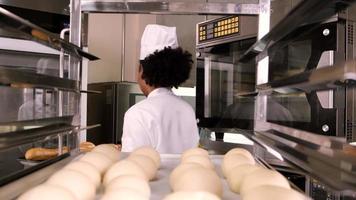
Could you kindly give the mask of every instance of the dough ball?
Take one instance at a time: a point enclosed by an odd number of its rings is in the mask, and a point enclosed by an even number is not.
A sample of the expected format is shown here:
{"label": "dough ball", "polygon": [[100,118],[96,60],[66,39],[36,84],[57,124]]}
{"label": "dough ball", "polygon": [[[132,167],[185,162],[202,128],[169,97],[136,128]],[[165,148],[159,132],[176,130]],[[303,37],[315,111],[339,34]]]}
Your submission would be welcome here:
{"label": "dough ball", "polygon": [[91,164],[87,162],[83,161],[78,161],[70,163],[64,167],[64,169],[68,169],[76,171],[81,173],[87,176],[96,186],[97,187],[99,187],[101,182],[101,175],[98,169],[96,168]]}
{"label": "dough ball", "polygon": [[138,192],[137,191],[130,188],[119,188],[113,191],[107,192],[106,192],[100,200],[149,200],[149,197],[147,197]]}
{"label": "dough ball", "polygon": [[231,190],[232,191],[236,193],[240,193],[240,190],[241,184],[245,176],[249,175],[249,174],[254,172],[256,170],[261,169],[261,167],[254,165],[247,164],[243,165],[240,165],[231,169],[227,176],[227,181],[229,186]]}
{"label": "dough ball", "polygon": [[222,167],[222,170],[224,177],[227,177],[231,169],[235,167],[240,165],[249,164],[254,165],[255,163],[255,161],[253,160],[251,160],[244,156],[240,154],[234,154],[227,157],[224,157],[223,160],[221,167]]}
{"label": "dough ball", "polygon": [[181,191],[182,192],[177,192],[170,194],[163,199],[164,200],[221,200],[219,197],[211,193],[202,191],[197,192]]}
{"label": "dough ball", "polygon": [[158,170],[159,166],[160,168],[161,158],[160,160],[160,155],[156,150],[151,147],[147,146],[143,147],[138,148],[132,152],[132,154],[143,155],[147,156],[154,160],[154,161]]}
{"label": "dough ball", "polygon": [[256,187],[252,190],[247,191],[242,197],[245,200],[306,200],[309,199],[305,197],[305,196],[298,192],[292,189],[283,188],[283,187],[267,185],[262,185],[264,186],[260,186]]}
{"label": "dough ball", "polygon": [[91,151],[96,152],[103,153],[105,155],[110,158],[113,162],[117,162],[120,158],[120,151],[112,144],[102,144],[97,146]]}
{"label": "dough ball", "polygon": [[183,163],[179,165],[171,172],[171,173],[169,177],[170,186],[173,188],[174,183],[176,183],[178,178],[182,176],[182,174],[186,172],[188,170],[192,168],[202,168],[203,166],[197,163]]}
{"label": "dough ball", "polygon": [[98,152],[87,152],[83,157],[78,160],[83,161],[84,161],[89,163],[93,165],[94,167],[98,169],[101,174],[105,173],[105,172],[113,163],[113,161],[109,158],[103,154]]}
{"label": "dough ball", "polygon": [[185,160],[181,162],[184,163],[196,163],[201,165],[205,167],[206,168],[210,169],[214,169],[215,168],[213,163],[211,161],[209,157],[193,155],[186,157],[183,159]]}
{"label": "dough ball", "polygon": [[143,169],[143,168],[134,162],[126,159],[116,163],[112,166],[109,169],[105,174],[104,177],[103,181],[104,185],[108,185],[109,181],[110,182],[117,177],[124,175],[132,175],[137,176],[144,179],[144,180],[148,181],[148,178]]}
{"label": "dough ball", "polygon": [[174,192],[183,191],[204,191],[212,193],[220,197],[222,196],[223,190],[221,181],[217,174],[212,170],[204,168],[192,168],[183,173],[181,177],[178,178],[176,183],[174,183],[174,187],[172,188]]}
{"label": "dough ball", "polygon": [[64,169],[57,172],[53,175],[47,180],[47,184],[58,186],[62,187],[72,192],[75,196],[77,200],[87,200],[95,198],[96,188],[96,187],[88,177],[81,173],[73,170],[68,169]]}
{"label": "dough ball", "polygon": [[290,189],[290,187],[289,183],[285,177],[279,173],[275,171],[270,170],[261,168],[253,172],[246,176],[245,177],[241,184],[240,190],[240,194],[243,195],[249,191],[250,190],[252,190],[258,186],[267,185],[277,186],[285,188]]}
{"label": "dough ball", "polygon": [[181,162],[184,162],[184,159],[189,156],[195,155],[196,156],[202,156],[209,157],[209,152],[204,149],[200,148],[196,147],[198,148],[192,148],[185,151],[183,153],[181,157]]}
{"label": "dough ball", "polygon": [[129,155],[128,160],[129,160],[134,162],[143,168],[143,169],[147,176],[149,180],[153,180],[155,178],[157,170],[157,167],[155,163],[150,157],[144,155],[140,155],[134,154],[130,156]]}
{"label": "dough ball", "polygon": [[73,193],[66,189],[62,187],[48,184],[42,184],[31,189],[22,194],[18,199],[19,200],[49,200],[47,199],[56,200],[76,200],[76,198]]}
{"label": "dough ball", "polygon": [[150,197],[151,193],[150,187],[147,181],[144,179],[137,176],[129,175],[122,175],[124,176],[120,176],[114,179],[106,186],[105,191],[107,193],[113,191],[114,191],[120,188],[129,188],[135,190],[148,198]]}
{"label": "dough ball", "polygon": [[236,148],[232,149],[226,153],[224,157],[229,157],[230,155],[239,154],[243,155],[250,159],[251,160],[255,161],[254,160],[254,157],[252,155],[248,150],[241,148]]}

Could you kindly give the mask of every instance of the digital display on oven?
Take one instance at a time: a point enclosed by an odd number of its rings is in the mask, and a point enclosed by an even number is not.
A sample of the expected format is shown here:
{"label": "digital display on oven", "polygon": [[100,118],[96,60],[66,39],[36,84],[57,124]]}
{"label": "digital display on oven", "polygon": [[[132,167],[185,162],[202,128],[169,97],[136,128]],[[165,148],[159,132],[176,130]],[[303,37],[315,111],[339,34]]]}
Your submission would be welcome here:
{"label": "digital display on oven", "polygon": [[231,17],[221,18],[216,20],[210,21],[206,23],[200,24],[199,23],[197,32],[198,36],[198,43],[203,42],[211,40],[218,38],[222,38],[228,36],[239,34],[240,30],[240,25],[239,27],[240,22],[240,18],[237,16],[229,16]]}

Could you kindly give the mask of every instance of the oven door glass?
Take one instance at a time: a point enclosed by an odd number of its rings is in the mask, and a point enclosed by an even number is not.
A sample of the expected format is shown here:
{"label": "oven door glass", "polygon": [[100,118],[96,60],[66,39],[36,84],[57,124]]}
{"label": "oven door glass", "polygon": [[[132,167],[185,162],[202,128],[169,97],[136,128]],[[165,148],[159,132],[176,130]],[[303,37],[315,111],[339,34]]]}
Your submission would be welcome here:
{"label": "oven door glass", "polygon": [[204,49],[200,49],[201,55],[198,59],[197,80],[197,116],[199,119],[199,126],[211,128],[230,128],[234,127],[248,129],[253,129],[254,107],[254,98],[245,96],[241,94],[255,91],[255,65],[253,61],[249,63],[239,63],[238,61],[242,54],[256,41],[255,37],[250,39],[242,40],[231,43],[219,45]]}
{"label": "oven door glass", "polygon": [[[336,129],[336,108],[334,108],[334,91],[311,92],[307,93],[303,92],[291,94],[285,91],[281,91],[275,90],[274,94],[268,97],[267,104],[267,121],[278,124],[325,135],[335,135]],[[337,24],[338,23],[334,22],[321,25],[313,31],[301,34],[296,34],[292,37],[296,37],[294,41],[288,43],[288,45],[275,47],[272,52],[269,52],[269,80],[271,81],[283,79],[302,72],[313,69],[331,65],[333,64],[336,50]]]}

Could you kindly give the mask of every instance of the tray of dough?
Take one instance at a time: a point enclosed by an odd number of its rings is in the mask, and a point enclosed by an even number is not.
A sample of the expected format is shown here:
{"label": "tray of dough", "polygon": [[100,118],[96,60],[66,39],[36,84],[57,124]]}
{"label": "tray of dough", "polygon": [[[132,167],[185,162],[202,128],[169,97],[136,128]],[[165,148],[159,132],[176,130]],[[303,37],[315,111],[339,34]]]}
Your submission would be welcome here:
{"label": "tray of dough", "polygon": [[207,151],[199,148],[190,149],[181,154],[160,154],[149,147],[138,148],[131,153],[122,153],[111,144],[97,146],[90,152],[78,156],[69,163],[51,175],[41,184],[27,191],[18,198],[18,200],[116,200],[124,199],[133,200],[230,200],[284,200],[288,199],[299,200],[309,199],[300,193],[290,188],[288,180],[276,171],[266,169],[256,163],[252,155],[246,150],[238,148],[230,150],[226,155],[209,155]]}

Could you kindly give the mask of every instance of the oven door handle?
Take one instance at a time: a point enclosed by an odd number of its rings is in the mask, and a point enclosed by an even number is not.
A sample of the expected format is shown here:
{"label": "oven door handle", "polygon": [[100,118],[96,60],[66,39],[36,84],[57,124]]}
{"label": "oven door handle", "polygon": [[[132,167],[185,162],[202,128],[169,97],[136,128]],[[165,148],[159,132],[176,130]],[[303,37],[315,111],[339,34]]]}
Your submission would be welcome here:
{"label": "oven door handle", "polygon": [[211,58],[209,57],[204,57],[204,117],[206,118],[211,117]]}

